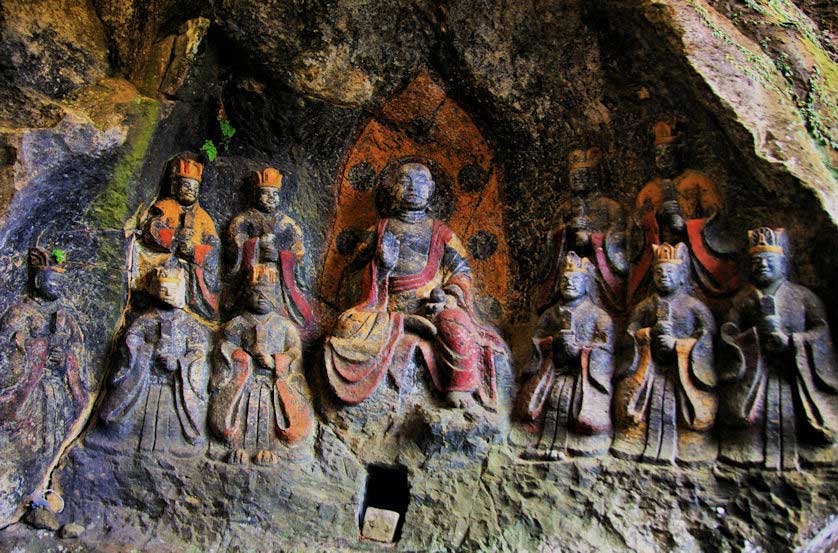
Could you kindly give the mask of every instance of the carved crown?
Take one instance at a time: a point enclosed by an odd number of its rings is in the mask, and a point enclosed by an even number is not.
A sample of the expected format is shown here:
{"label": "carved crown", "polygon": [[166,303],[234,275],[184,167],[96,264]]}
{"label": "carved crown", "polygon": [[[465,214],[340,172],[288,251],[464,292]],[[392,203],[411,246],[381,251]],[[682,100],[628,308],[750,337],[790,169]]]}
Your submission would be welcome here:
{"label": "carved crown", "polygon": [[654,260],[655,264],[662,264],[667,263],[680,265],[683,264],[688,254],[687,249],[684,243],[678,243],[677,245],[673,245],[666,243],[658,245],[652,245],[654,256]]}
{"label": "carved crown", "polygon": [[672,125],[665,121],[659,121],[653,126],[654,138],[654,145],[668,144],[674,142],[678,136],[673,131]]}
{"label": "carved crown", "polygon": [[186,159],[178,159],[174,168],[174,176],[193,179],[201,181],[202,177],[203,165],[194,160]]}
{"label": "carved crown", "polygon": [[186,281],[186,273],[185,269],[175,262],[170,262],[158,267],[155,272],[156,280],[159,283],[181,283]]}
{"label": "carved crown", "polygon": [[31,247],[28,252],[28,261],[29,267],[33,270],[47,269],[62,272],[66,270],[59,265],[64,261],[59,259],[54,255],[50,254],[47,250],[39,247]]}
{"label": "carved crown", "polygon": [[760,227],[748,231],[749,249],[750,254],[765,252],[770,252],[784,254],[784,250],[782,245],[785,232],[783,228],[772,229],[768,227]]}
{"label": "carved crown", "polygon": [[279,188],[282,186],[283,176],[281,172],[276,169],[271,167],[268,167],[255,173],[255,178],[257,187],[266,187]]}
{"label": "carved crown", "polygon": [[584,168],[592,168],[598,165],[602,157],[601,150],[595,147],[586,150],[580,149],[571,151],[568,157],[569,170],[573,171],[574,170]]}
{"label": "carved crown", "polygon": [[594,267],[593,265],[587,257],[580,258],[576,252],[569,251],[566,255],[562,264],[561,269],[561,273],[570,272],[582,272],[588,274],[592,274]]}
{"label": "carved crown", "polygon": [[278,275],[277,270],[274,266],[267,264],[260,263],[255,265],[251,268],[250,275],[250,286],[272,286],[276,284],[278,280]]}

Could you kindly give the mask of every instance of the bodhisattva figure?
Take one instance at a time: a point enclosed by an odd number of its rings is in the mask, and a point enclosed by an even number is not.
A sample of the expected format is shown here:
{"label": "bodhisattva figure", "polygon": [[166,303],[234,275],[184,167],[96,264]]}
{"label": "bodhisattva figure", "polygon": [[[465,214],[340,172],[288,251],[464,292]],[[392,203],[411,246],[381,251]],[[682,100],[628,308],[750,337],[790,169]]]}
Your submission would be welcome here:
{"label": "bodhisattva figure", "polygon": [[337,397],[349,404],[361,403],[374,392],[389,370],[398,386],[403,385],[404,369],[418,348],[437,391],[444,394],[450,406],[461,408],[473,406],[475,393],[485,408],[495,411],[497,399],[494,354],[505,354],[505,347],[496,332],[478,323],[472,304],[472,277],[463,246],[455,234],[443,223],[430,217],[428,212],[435,185],[429,168],[419,163],[407,163],[401,166],[394,181],[387,184],[395,214],[391,217],[381,219],[358,248],[349,270],[366,267],[361,303],[341,314],[332,335],[325,341],[325,363],[328,380]]}
{"label": "bodhisattva figure", "polygon": [[87,438],[87,443],[95,447],[123,453],[150,451],[182,457],[190,457],[203,453],[206,443],[205,431],[208,394],[207,333],[197,321],[185,311],[187,274],[185,269],[173,260],[155,270],[155,304],[128,327],[120,353],[119,364],[110,379],[108,393],[98,413],[99,425]]}
{"label": "bodhisattva figure", "polygon": [[231,222],[228,230],[235,256],[233,271],[240,276],[239,281],[244,283],[251,267],[257,264],[268,264],[276,266],[280,279],[280,294],[277,310],[294,321],[298,327],[305,327],[311,322],[312,314],[309,303],[297,284],[295,269],[305,254],[302,230],[296,222],[279,208],[283,175],[276,169],[268,167],[254,175],[255,193],[255,206],[236,216]]}
{"label": "bodhisattva figure", "polygon": [[722,200],[717,188],[707,175],[690,168],[680,173],[675,150],[677,137],[668,123],[661,121],[654,125],[655,166],[658,175],[645,185],[636,199],[636,219],[642,231],[641,242],[637,247],[636,261],[631,270],[628,289],[629,305],[642,298],[649,288],[650,274],[654,261],[652,246],[663,243],[673,244],[683,242],[688,246],[692,259],[692,272],[703,293],[709,298],[720,298],[731,295],[741,285],[736,262],[716,230],[722,208]]}
{"label": "bodhisattva figure", "polygon": [[556,459],[564,455],[565,451],[578,455],[597,455],[607,452],[611,438],[611,381],[614,368],[614,329],[611,317],[594,302],[595,268],[587,258],[580,258],[572,251],[567,253],[561,269],[560,287],[561,301],[546,311],[540,318],[533,342],[536,355],[530,365],[536,372],[524,386],[519,394],[518,407],[525,419],[540,422],[540,435],[537,444],[527,453],[528,457]]}
{"label": "bodhisattva figure", "polygon": [[207,319],[215,319],[218,313],[217,277],[219,241],[215,226],[211,218],[198,202],[199,190],[203,168],[200,163],[187,159],[177,159],[172,168],[171,197],[156,202],[150,209],[143,227],[143,243],[157,254],[151,254],[153,266],[163,266],[173,257],[187,273],[187,305],[190,310]]}
{"label": "bodhisattva figure", "polygon": [[272,465],[278,463],[277,451],[284,445],[294,445],[305,439],[312,429],[313,416],[303,391],[306,385],[302,371],[301,342],[296,326],[286,317],[277,312],[278,275],[274,265],[257,264],[250,267],[250,277],[245,311],[226,324],[216,351],[216,360],[212,388],[216,391],[211,403],[209,420],[211,429],[231,449],[230,462],[243,465],[251,460],[258,465]]}
{"label": "bodhisattva figure", "polygon": [[611,451],[618,456],[664,463],[704,463],[716,459],[717,447],[710,433],[717,411],[718,403],[714,390],[717,379],[713,363],[714,319],[708,308],[688,292],[689,254],[683,242],[675,246],[666,244],[654,246],[654,293],[637,305],[631,316],[628,333],[633,340],[633,348],[628,348],[628,365],[615,391],[616,435]]}
{"label": "bodhisattva figure", "polygon": [[751,267],[751,284],[737,296],[721,330],[721,378],[724,383],[722,398],[722,439],[720,455],[724,460],[743,465],[758,465],[777,470],[797,470],[799,454],[805,461],[818,462],[818,453],[834,445],[838,436],[838,419],[835,412],[838,399],[838,373],[825,309],[818,297],[805,287],[788,281],[786,276],[788,259],[784,230],[763,227],[748,232]]}
{"label": "bodhisattva figure", "polygon": [[8,309],[0,322],[0,424],[6,437],[19,445],[31,443],[31,452],[49,462],[78,418],[88,400],[92,383],[86,364],[84,340],[75,309],[63,300],[62,293],[65,271],[62,266],[63,252],[57,250],[51,254],[38,247],[29,249],[29,294],[24,300]]}
{"label": "bodhisattva figure", "polygon": [[539,313],[546,309],[560,298],[560,268],[567,252],[572,251],[593,261],[597,271],[598,297],[608,309],[619,312],[625,308],[625,282],[628,271],[628,264],[626,256],[625,219],[622,206],[617,202],[605,196],[598,190],[601,153],[598,147],[586,150],[573,150],[568,158],[570,188],[574,198],[566,202],[559,208],[559,224],[551,233],[553,248],[550,271],[539,299]]}

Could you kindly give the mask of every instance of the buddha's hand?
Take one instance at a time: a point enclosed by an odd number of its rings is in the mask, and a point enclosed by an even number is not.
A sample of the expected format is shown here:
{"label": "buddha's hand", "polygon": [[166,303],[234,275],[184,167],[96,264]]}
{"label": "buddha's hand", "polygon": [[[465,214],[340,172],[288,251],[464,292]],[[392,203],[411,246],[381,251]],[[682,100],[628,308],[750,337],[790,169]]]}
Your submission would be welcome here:
{"label": "buddha's hand", "polygon": [[392,271],[396,266],[399,260],[401,243],[399,238],[394,234],[386,232],[382,238],[378,253],[378,257],[381,265],[387,271]]}

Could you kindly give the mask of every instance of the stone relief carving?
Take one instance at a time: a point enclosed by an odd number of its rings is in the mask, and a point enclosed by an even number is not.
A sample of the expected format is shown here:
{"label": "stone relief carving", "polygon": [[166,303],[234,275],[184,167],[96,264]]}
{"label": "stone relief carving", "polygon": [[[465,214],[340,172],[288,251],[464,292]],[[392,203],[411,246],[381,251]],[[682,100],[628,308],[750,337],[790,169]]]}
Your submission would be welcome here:
{"label": "stone relief carving", "polygon": [[654,260],[653,276],[655,292],[635,307],[631,315],[628,330],[631,341],[624,356],[625,365],[615,392],[616,434],[611,451],[618,456],[656,462],[704,463],[716,459],[717,448],[711,432],[718,406],[715,390],[717,378],[713,355],[714,319],[708,308],[688,291],[690,257],[685,243],[674,245],[665,244],[653,246]]}
{"label": "stone relief carving", "polygon": [[721,355],[722,405],[721,458],[736,464],[758,465],[777,470],[793,470],[799,468],[799,458],[813,464],[830,460],[829,449],[837,438],[836,397],[838,390],[838,372],[825,309],[820,299],[809,290],[786,279],[787,265],[790,261],[784,230],[761,227],[748,232],[751,284],[736,297],[721,329]]}
{"label": "stone relief carving", "polygon": [[737,266],[731,255],[730,248],[717,229],[723,208],[723,201],[716,184],[704,173],[691,169],[680,172],[676,150],[678,138],[669,122],[659,121],[654,126],[655,166],[658,174],[643,187],[636,200],[635,222],[639,226],[634,228],[637,244],[628,287],[628,301],[630,305],[641,299],[649,286],[651,269],[654,263],[653,244],[685,242],[690,252],[692,273],[702,292],[710,298],[722,297],[733,293],[740,285]]}
{"label": "stone relief carving", "polygon": [[559,296],[560,268],[566,253],[572,251],[581,256],[589,258],[597,270],[596,277],[599,300],[612,311],[622,311],[625,307],[625,282],[628,271],[628,263],[626,254],[625,219],[622,206],[616,201],[604,195],[599,189],[601,151],[597,147],[586,150],[573,150],[568,157],[569,180],[572,199],[559,206],[559,225],[551,232],[552,256],[550,271],[539,298],[540,311],[547,309]]}
{"label": "stone relief carving", "polygon": [[393,182],[387,183],[393,213],[368,231],[356,250],[350,269],[366,271],[360,303],[341,314],[331,335],[326,339],[325,362],[328,382],[339,399],[350,404],[361,403],[373,393],[389,370],[398,386],[404,377],[402,370],[417,349],[430,373],[434,388],[445,396],[449,405],[460,408],[473,406],[475,394],[483,406],[491,411],[496,408],[497,395],[493,355],[503,355],[505,345],[493,330],[480,324],[473,309],[472,278],[464,248],[455,234],[443,223],[430,217],[427,212],[434,194],[434,182],[428,167],[418,163],[403,164]]}
{"label": "stone relief carving", "polygon": [[209,320],[215,320],[218,315],[218,283],[217,279],[219,240],[213,220],[199,204],[199,191],[203,168],[201,164],[189,159],[175,159],[171,166],[171,192],[173,197],[157,200],[150,209],[142,227],[142,243],[145,247],[140,252],[140,270],[145,278],[141,285],[150,286],[148,275],[156,268],[173,259],[186,271],[187,278],[186,303],[188,309]]}
{"label": "stone relief carving", "polygon": [[565,255],[560,271],[559,291],[562,299],[541,315],[533,340],[534,356],[530,363],[530,371],[536,371],[519,392],[519,409],[526,419],[539,422],[538,442],[526,453],[527,457],[554,459],[563,457],[566,452],[578,455],[596,455],[606,452],[611,440],[611,383],[614,366],[614,324],[609,314],[595,303],[596,269],[590,261],[571,251]]}
{"label": "stone relief carving", "polygon": [[300,327],[309,326],[312,320],[312,312],[309,302],[298,286],[295,267],[303,258],[305,250],[303,233],[298,223],[280,209],[280,191],[282,186],[283,176],[278,170],[268,167],[254,174],[255,206],[234,217],[229,226],[228,234],[234,257],[233,272],[239,275],[238,282],[243,288],[247,287],[245,281],[250,270],[255,264],[269,264],[275,266],[280,279],[279,286],[280,295],[277,309]]}
{"label": "stone relief carving", "polygon": [[132,323],[127,331],[120,351],[119,362],[110,378],[108,392],[98,412],[98,427],[86,437],[88,445],[119,453],[150,452],[169,454],[179,457],[189,457],[202,454],[206,447],[206,419],[209,372],[207,360],[208,339],[206,330],[186,311],[188,272],[178,261],[172,259],[164,265],[157,268],[154,275],[156,303]]}
{"label": "stone relief carving", "polygon": [[250,279],[246,291],[246,308],[224,326],[216,352],[212,387],[215,391],[210,407],[209,423],[216,436],[231,449],[229,461],[240,465],[252,461],[259,465],[272,465],[280,461],[277,452],[284,444],[294,445],[309,437],[313,424],[313,416],[304,391],[306,385],[302,370],[302,348],[299,333],[291,320],[277,311],[280,280],[276,267],[268,264],[256,264],[249,267]]}

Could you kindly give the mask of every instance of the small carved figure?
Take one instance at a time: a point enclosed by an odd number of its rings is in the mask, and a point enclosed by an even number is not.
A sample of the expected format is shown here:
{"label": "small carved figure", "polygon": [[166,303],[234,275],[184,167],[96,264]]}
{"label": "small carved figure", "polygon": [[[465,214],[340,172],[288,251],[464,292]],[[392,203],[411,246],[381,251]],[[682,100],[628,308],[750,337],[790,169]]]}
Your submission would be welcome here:
{"label": "small carved figure", "polygon": [[402,371],[417,348],[429,371],[434,387],[446,396],[449,405],[460,408],[473,406],[475,392],[485,408],[495,410],[497,400],[494,353],[504,354],[505,349],[501,340],[493,330],[479,323],[473,309],[471,272],[460,240],[445,224],[430,217],[427,212],[434,192],[434,181],[428,167],[418,163],[403,164],[393,182],[388,183],[395,216],[381,219],[357,248],[351,268],[366,267],[362,302],[346,311],[340,316],[333,334],[326,339],[325,358],[328,381],[339,399],[350,404],[360,403],[374,392],[389,369],[398,387],[405,376]]}
{"label": "small carved figure", "polygon": [[89,399],[88,393],[92,385],[86,362],[84,340],[75,309],[62,299],[62,290],[65,270],[62,264],[63,252],[50,253],[36,247],[29,250],[29,294],[23,301],[10,307],[0,322],[0,424],[7,435],[20,444],[34,440],[32,454],[51,459],[64,440]]}
{"label": "small carved figure", "polygon": [[818,451],[835,443],[837,438],[836,399],[838,392],[838,372],[825,309],[821,301],[809,289],[788,281],[786,276],[788,259],[784,230],[762,227],[748,232],[752,283],[736,297],[721,331],[721,379],[724,383],[722,399],[722,431],[721,458],[736,464],[758,465],[777,470],[798,469],[798,455],[811,462],[817,462]]}
{"label": "small carved figure", "polygon": [[587,258],[580,258],[572,251],[566,254],[561,270],[560,288],[561,302],[548,309],[540,318],[533,342],[536,354],[530,366],[537,371],[519,393],[519,408],[527,420],[538,421],[543,419],[539,440],[534,449],[526,454],[531,457],[559,458],[566,451],[580,455],[598,455],[607,451],[611,437],[611,381],[614,368],[614,331],[612,318],[594,302],[595,268]]}
{"label": "small carved figure", "polygon": [[198,202],[199,190],[203,169],[200,163],[187,159],[176,159],[172,167],[172,197],[157,201],[150,209],[143,226],[143,243],[152,250],[148,257],[152,269],[164,264],[173,257],[185,270],[188,278],[187,287],[187,307],[208,320],[216,319],[218,313],[217,280],[219,241],[215,226],[211,218]]}
{"label": "small carved figure", "polygon": [[626,257],[625,220],[622,206],[614,200],[603,195],[598,189],[600,154],[598,147],[586,150],[573,150],[569,156],[569,180],[573,199],[564,203],[559,209],[559,224],[551,233],[553,248],[550,272],[541,293],[539,312],[543,311],[559,298],[560,268],[566,253],[572,251],[593,261],[597,271],[598,297],[612,311],[622,311],[625,307],[625,282],[628,271],[628,262]]}
{"label": "small carved figure", "polygon": [[98,413],[99,427],[87,437],[87,444],[109,450],[124,453],[147,451],[171,454],[180,457],[191,457],[202,453],[206,443],[205,434],[209,371],[207,363],[207,333],[201,325],[185,311],[187,273],[175,260],[155,270],[156,304],[134,321],[127,330],[120,353],[119,364],[110,379],[108,393]]}
{"label": "small carved figure", "polygon": [[617,431],[611,451],[619,456],[657,462],[703,463],[715,460],[717,449],[710,433],[717,411],[718,403],[714,390],[717,378],[713,364],[714,319],[707,307],[688,292],[689,256],[686,246],[681,242],[676,246],[665,244],[653,247],[655,264],[653,271],[655,293],[638,304],[631,315],[628,333],[633,341],[629,362],[615,393]]}
{"label": "small carved figure", "polygon": [[272,465],[278,462],[277,452],[281,444],[295,445],[308,436],[313,424],[312,412],[302,391],[306,385],[301,366],[301,341],[295,325],[286,317],[277,312],[278,275],[275,266],[257,263],[249,268],[251,276],[247,292],[247,306],[244,312],[227,323],[216,351],[216,364],[212,388],[216,390],[210,408],[210,428],[231,448],[230,461],[238,464],[247,463],[254,452],[253,461],[260,465]]}
{"label": "small carved figure", "polygon": [[692,257],[692,271],[701,290],[710,298],[724,297],[734,292],[740,285],[737,267],[729,251],[730,247],[715,232],[723,205],[716,186],[707,175],[689,168],[680,174],[675,152],[677,137],[668,123],[660,121],[654,125],[655,166],[659,174],[646,184],[638,196],[636,203],[636,217],[642,230],[637,251],[639,255],[631,271],[628,289],[629,304],[642,297],[648,286],[653,259],[652,246],[656,244],[686,242]]}
{"label": "small carved figure", "polygon": [[304,256],[305,250],[302,231],[297,223],[279,208],[283,175],[276,169],[268,167],[254,175],[256,206],[238,215],[231,221],[228,232],[233,245],[235,258],[232,272],[241,275],[240,281],[244,281],[252,266],[259,264],[275,265],[280,276],[280,300],[277,308],[280,313],[292,319],[298,327],[305,327],[311,322],[312,314],[309,303],[297,284],[295,268]]}

